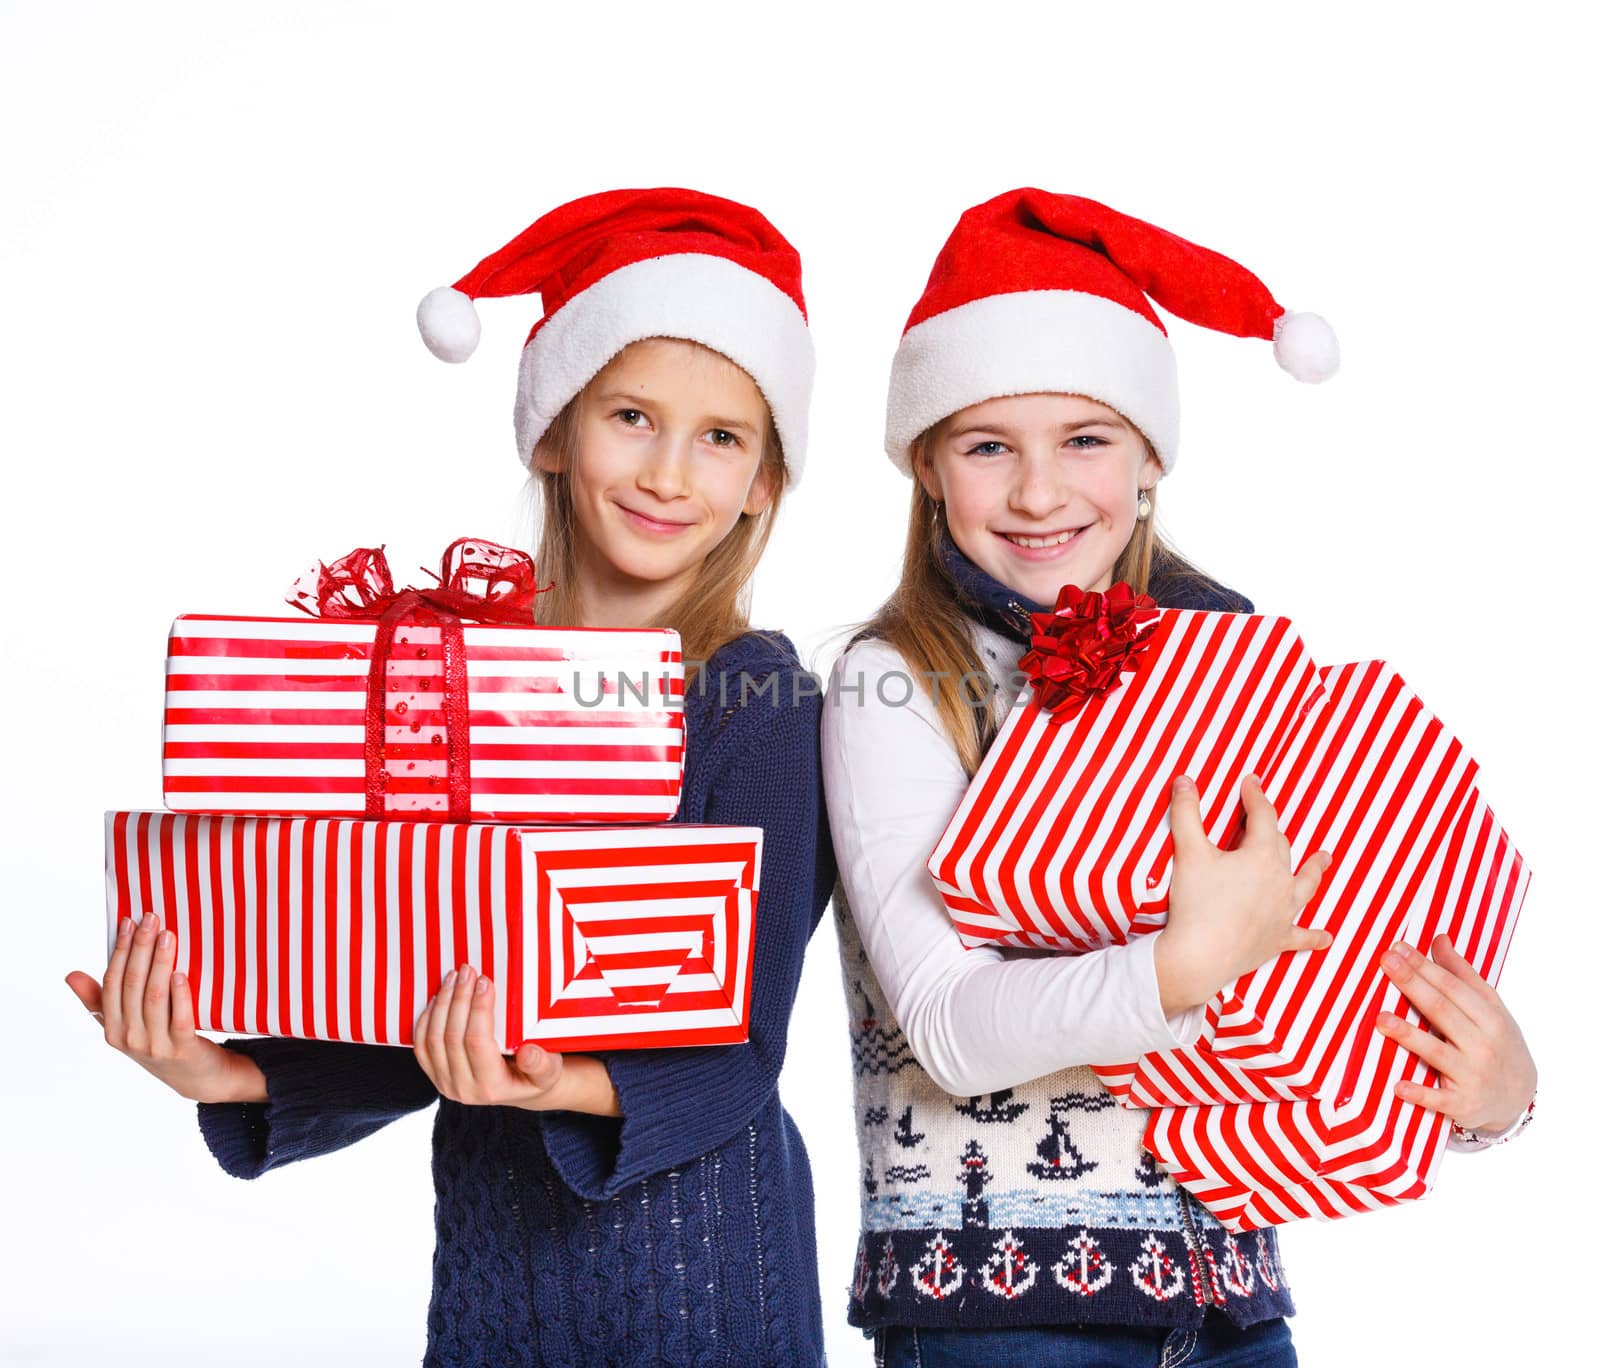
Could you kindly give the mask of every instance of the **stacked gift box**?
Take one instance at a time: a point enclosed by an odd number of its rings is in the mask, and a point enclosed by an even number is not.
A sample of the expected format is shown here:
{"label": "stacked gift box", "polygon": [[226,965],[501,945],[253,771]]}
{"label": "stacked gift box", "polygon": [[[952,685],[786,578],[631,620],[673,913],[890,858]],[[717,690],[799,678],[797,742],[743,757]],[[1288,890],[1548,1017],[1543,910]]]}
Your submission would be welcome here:
{"label": "stacked gift box", "polygon": [[166,811],[106,814],[108,924],[152,910],[178,935],[177,965],[189,975],[200,1029],[409,1046],[414,1021],[451,968],[470,962],[496,982],[497,1039],[507,1051],[529,1040],[557,1050],[743,1042],[746,1036],[762,830],[675,823],[684,766],[684,665],[676,632],[534,626],[535,570],[525,554],[469,538],[447,549],[435,587],[395,591],[381,551],[360,550],[301,579],[290,596],[301,618],[180,616],[169,639],[163,757]]}
{"label": "stacked gift box", "polygon": [[1450,1131],[1446,1118],[1394,1097],[1396,1082],[1437,1083],[1428,1067],[1373,1029],[1378,1011],[1419,1019],[1379,966],[1380,955],[1399,940],[1425,945],[1443,933],[1487,981],[1496,983],[1528,882],[1524,864],[1476,787],[1477,765],[1388,664],[1374,662],[1318,668],[1288,620],[1252,615],[1159,610],[1121,585],[1104,595],[1065,590],[1054,614],[1036,614],[1034,647],[1022,661],[1032,686],[1007,720],[928,864],[964,942],[1084,953],[1164,926],[1174,850],[1166,819],[1171,779],[1185,773],[1195,780],[1208,837],[1226,848],[1242,835],[1241,780],[1255,773],[1275,807],[1296,868],[1315,850],[1328,850],[1334,863],[1297,923],[1332,933],[1328,951],[1277,957],[1223,989],[1206,1007],[1197,1044],[1095,1071],[1123,1105],[1151,1109],[1144,1146],[1235,1232],[1312,1215],[1337,1216],[1421,1197],[1431,1186]]}

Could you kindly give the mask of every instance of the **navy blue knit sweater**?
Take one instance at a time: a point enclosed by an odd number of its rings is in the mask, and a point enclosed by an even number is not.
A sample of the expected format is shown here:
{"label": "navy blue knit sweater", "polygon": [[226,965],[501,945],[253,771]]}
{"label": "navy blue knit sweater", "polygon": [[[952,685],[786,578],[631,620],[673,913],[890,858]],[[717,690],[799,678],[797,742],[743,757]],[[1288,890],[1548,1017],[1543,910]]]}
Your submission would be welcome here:
{"label": "navy blue knit sweater", "polygon": [[833,888],[834,866],[820,794],[819,700],[800,686],[801,665],[788,638],[750,632],[718,650],[686,696],[687,757],[679,821],[761,826],[765,830],[748,1045],[616,1052],[603,1056],[620,1101],[622,1120],[459,1104],[440,1099],[409,1049],[282,1040],[231,1041],[265,1073],[270,1100],[264,1104],[201,1104],[201,1133],[225,1171],[244,1179],[354,1143],[400,1116],[439,1102],[433,1136],[437,1239],[425,1365],[523,1365],[820,1363],[823,1357],[811,1177],[801,1137],[777,1096],[788,1023],[806,946]]}

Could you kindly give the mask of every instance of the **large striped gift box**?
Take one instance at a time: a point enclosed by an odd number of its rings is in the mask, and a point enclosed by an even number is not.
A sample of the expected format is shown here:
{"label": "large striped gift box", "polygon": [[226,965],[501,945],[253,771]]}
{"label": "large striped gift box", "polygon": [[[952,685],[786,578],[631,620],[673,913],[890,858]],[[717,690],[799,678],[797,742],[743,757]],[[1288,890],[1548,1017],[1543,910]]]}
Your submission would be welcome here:
{"label": "large striped gift box", "polygon": [[497,1038],[507,1051],[528,1040],[559,1050],[736,1043],[746,1040],[762,831],[755,828],[686,825],[551,828],[410,821],[228,816],[116,811],[105,818],[108,937],[121,917],[155,910],[178,935],[177,966],[189,976],[201,1029],[410,1046],[414,1021],[449,969],[470,962],[496,983]]}
{"label": "large striped gift box", "polygon": [[[183,616],[173,624],[168,653],[163,758],[165,802],[173,811],[278,815],[452,817],[469,821],[650,823],[670,819],[678,804],[683,764],[683,662],[676,632],[462,624],[458,628],[465,674],[451,698],[443,628],[436,621],[401,624],[385,652],[374,648],[382,624],[373,619]],[[451,813],[452,792],[467,800]]]}
{"label": "large striped gift box", "polygon": [[[1441,890],[1472,871],[1473,850],[1460,846],[1459,817],[1472,795],[1477,766],[1392,669],[1380,661],[1319,670],[1321,692],[1260,775],[1298,865],[1319,848],[1333,853],[1333,865],[1299,923],[1330,931],[1335,941],[1325,953],[1282,956],[1244,976],[1210,1003],[1199,1053],[1249,1067],[1252,1086],[1238,1101],[1266,1095],[1287,1099],[1321,1096],[1350,1063],[1352,1050],[1367,1032],[1385,981],[1378,961]],[[1492,914],[1492,903],[1474,911]]]}
{"label": "large striped gift box", "polygon": [[[1394,991],[1379,962],[1383,951],[1399,940],[1425,942],[1441,924],[1475,947],[1484,939],[1494,948],[1496,974],[1528,884],[1525,866],[1477,792],[1470,792],[1450,831],[1427,843],[1425,864],[1417,864],[1403,884],[1397,918],[1384,920],[1385,932],[1364,948],[1352,947],[1348,924],[1337,927],[1335,947],[1315,955],[1290,957],[1296,967],[1332,981],[1312,983],[1293,1004],[1272,1004],[1304,1051],[1332,1060],[1311,1086],[1298,1087],[1285,1067],[1226,1057],[1203,1040],[1196,1046],[1144,1055],[1131,1064],[1097,1068],[1103,1082],[1130,1107],[1176,1107],[1204,1103],[1266,1102],[1316,1096],[1336,1105],[1350,1098],[1366,1052],[1376,1039],[1371,1026],[1379,1010],[1393,1010]],[[1359,994],[1340,979],[1361,981]]]}
{"label": "large striped gift box", "polygon": [[[1173,774],[1195,776],[1209,835],[1226,847],[1243,831],[1238,786],[1245,772],[1259,774],[1298,865],[1319,848],[1331,852],[1334,864],[1299,922],[1331,931],[1335,945],[1323,954],[1282,956],[1236,981],[1211,1001],[1191,1071],[1203,1071],[1210,1057],[1248,1068],[1211,1070],[1212,1100],[1320,1097],[1330,1076],[1341,1075],[1372,1014],[1383,981],[1378,959],[1400,936],[1413,909],[1454,872],[1445,843],[1472,791],[1478,766],[1390,667],[1381,661],[1316,669],[1284,619],[1172,611],[1162,614],[1140,667],[1064,721],[1027,702],[1014,709],[928,863],[964,940],[1084,952],[1163,925],[1173,848],[1166,817]],[[1147,1060],[1138,1075],[1141,1098],[1159,1095]]]}
{"label": "large striped gift box", "polygon": [[1171,779],[1186,772],[1198,785],[1202,818],[1212,840],[1224,840],[1239,811],[1239,785],[1246,774],[1263,769],[1319,692],[1314,664],[1287,619],[1171,610],[1161,613],[1138,670],[1062,722],[1026,700],[1013,708],[928,863],[963,941],[1084,952],[1163,926],[1173,851],[1167,817]]}
{"label": "large striped gift box", "polygon": [[[1332,1218],[1419,1198],[1431,1190],[1448,1141],[1448,1123],[1443,1117],[1394,1097],[1394,1084],[1404,1079],[1432,1087],[1438,1078],[1426,1065],[1363,1022],[1345,1073],[1322,1099],[1196,1105],[1211,1097],[1227,1098],[1249,1088],[1249,1070],[1193,1051],[1146,1057],[1142,1064],[1096,1071],[1124,1105],[1152,1106],[1144,1145],[1233,1231],[1313,1216]],[[1426,948],[1436,934],[1444,933],[1487,982],[1497,983],[1528,884],[1527,868],[1481,797],[1472,793],[1454,825],[1441,858],[1449,872],[1416,906],[1403,931],[1408,939]],[[1385,979],[1377,1008],[1420,1020],[1396,988]]]}

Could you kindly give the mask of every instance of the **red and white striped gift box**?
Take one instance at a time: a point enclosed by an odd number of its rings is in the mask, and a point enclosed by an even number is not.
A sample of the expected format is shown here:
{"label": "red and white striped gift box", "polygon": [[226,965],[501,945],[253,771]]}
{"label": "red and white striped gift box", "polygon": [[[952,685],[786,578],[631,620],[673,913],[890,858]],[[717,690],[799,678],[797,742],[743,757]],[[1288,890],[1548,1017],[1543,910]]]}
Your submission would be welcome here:
{"label": "red and white striped gift box", "polygon": [[963,941],[1084,952],[1163,926],[1173,853],[1167,818],[1171,779],[1186,772],[1198,785],[1202,817],[1212,840],[1222,840],[1237,812],[1239,784],[1277,751],[1318,688],[1313,662],[1287,619],[1171,610],[1162,613],[1137,670],[1124,676],[1120,687],[1094,697],[1070,720],[1058,722],[1024,700],[1012,710],[928,863]]}
{"label": "red and white striped gift box", "polygon": [[1333,946],[1315,955],[1285,955],[1242,977],[1208,1006],[1205,1033],[1198,1047],[1145,1057],[1134,1068],[1130,1097],[1137,1105],[1287,1099],[1327,1096],[1327,1079],[1343,1077],[1371,1019],[1385,982],[1379,962],[1383,952],[1415,925],[1438,891],[1471,870],[1458,865],[1472,854],[1450,838],[1472,793],[1477,766],[1387,664],[1369,662],[1319,670],[1323,691],[1261,774],[1265,790],[1274,802],[1297,866],[1318,848],[1333,852],[1335,863],[1299,922],[1331,931]]}
{"label": "red and white striped gift box", "polygon": [[[1230,1066],[1214,1059],[1205,1071],[1159,1071],[1145,1076],[1167,1089],[1147,1126],[1144,1145],[1232,1229],[1247,1229],[1312,1215],[1332,1217],[1421,1197],[1432,1187],[1449,1135],[1445,1118],[1394,1097],[1394,1085],[1403,1078],[1431,1087],[1438,1079],[1420,1060],[1371,1028],[1370,1017],[1358,1027],[1353,1059],[1328,1096],[1317,1100],[1226,1105],[1187,1105],[1215,1093]],[[1486,980],[1496,984],[1528,885],[1527,868],[1481,797],[1474,793],[1455,824],[1439,859],[1448,871],[1406,926],[1405,936],[1424,947],[1443,932]],[[1127,1105],[1144,1104],[1134,1066],[1099,1072],[1109,1088]],[[1419,1020],[1396,988],[1385,979],[1378,1008]]]}
{"label": "red and white striped gift box", "polygon": [[108,936],[120,917],[156,911],[177,935],[177,966],[189,975],[201,1029],[409,1046],[414,1021],[449,969],[471,962],[496,983],[497,1038],[508,1051],[526,1040],[562,1050],[734,1043],[746,1040],[762,835],[760,828],[681,825],[549,828],[388,820],[219,816],[117,811],[106,816]]}
{"label": "red and white striped gift box", "polygon": [[[650,823],[671,818],[679,800],[683,760],[683,662],[676,632],[464,625],[467,744],[450,735],[439,625],[403,625],[383,662],[382,719],[369,716],[368,682],[379,625],[375,620],[183,616],[174,623],[169,645],[163,759],[165,801],[173,811],[280,815],[444,817],[448,812],[451,764],[468,769],[471,821]],[[369,766],[378,769],[376,798],[369,791]]]}
{"label": "red and white striped gift box", "polygon": [[1406,1198],[1332,1180],[1310,1177],[1302,1181],[1276,1181],[1268,1190],[1259,1192],[1232,1181],[1216,1178],[1212,1174],[1173,1170],[1173,1176],[1203,1203],[1227,1229],[1236,1233],[1308,1218],[1334,1219],[1391,1206],[1424,1194],[1419,1191]]}

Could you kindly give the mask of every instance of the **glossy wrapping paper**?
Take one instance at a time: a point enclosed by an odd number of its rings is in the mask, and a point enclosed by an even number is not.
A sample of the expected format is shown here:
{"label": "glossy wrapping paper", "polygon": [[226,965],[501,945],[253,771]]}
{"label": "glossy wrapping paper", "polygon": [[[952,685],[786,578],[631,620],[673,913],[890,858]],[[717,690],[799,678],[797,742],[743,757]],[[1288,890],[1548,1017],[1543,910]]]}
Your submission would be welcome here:
{"label": "glossy wrapping paper", "polygon": [[[385,623],[370,619],[183,616],[174,622],[168,648],[163,746],[164,801],[172,811],[274,815],[403,816],[467,821],[647,823],[671,819],[679,800],[684,755],[683,664],[677,632],[583,629],[448,622],[433,614],[394,625],[380,646]],[[460,678],[452,691],[446,658],[452,628],[461,661]]]}
{"label": "glossy wrapping paper", "polygon": [[1243,777],[1265,765],[1317,691],[1316,667],[1287,620],[1243,615],[1172,611],[1158,615],[1137,670],[1064,721],[1025,699],[1013,708],[928,863],[964,942],[1084,952],[1163,926],[1173,856],[1167,814],[1171,779],[1182,772],[1196,780],[1206,830],[1213,841],[1225,840],[1239,810],[1238,791]]}
{"label": "glossy wrapping paper", "polygon": [[559,1050],[741,1043],[746,1040],[762,840],[761,829],[693,825],[549,827],[358,819],[249,817],[118,811],[106,814],[107,938],[121,917],[155,910],[177,935],[176,966],[189,976],[199,1029],[408,1046],[414,1022],[448,970],[471,963],[496,982],[496,1038],[507,1051],[528,1040]]}
{"label": "glossy wrapping paper", "polygon": [[[1146,1056],[1130,1065],[1095,1070],[1124,1105],[1151,1107],[1144,1145],[1233,1231],[1311,1216],[1335,1217],[1421,1197],[1432,1188],[1449,1136],[1449,1120],[1394,1096],[1395,1083],[1405,1080],[1433,1087],[1438,1076],[1415,1056],[1372,1029],[1372,1017],[1382,1009],[1418,1022],[1420,1017],[1387,979],[1381,979],[1369,1012],[1350,1026],[1343,1067],[1315,1099],[1232,1103],[1229,1098],[1273,1096],[1249,1070],[1199,1048]],[[1404,926],[1405,939],[1426,948],[1436,934],[1444,934],[1489,983],[1497,983],[1528,884],[1527,868],[1479,794],[1472,794],[1434,860],[1444,871],[1420,896]]]}
{"label": "glossy wrapping paper", "polygon": [[1287,620],[1253,615],[1148,610],[1136,624],[1125,601],[1124,647],[1095,679],[1094,654],[1117,637],[1115,621],[1068,623],[1089,638],[1089,680],[1052,712],[1065,693],[1038,669],[1039,649],[1023,659],[1033,688],[1013,709],[928,864],[964,941],[1081,953],[1159,929],[1165,919],[1173,849],[1166,817],[1171,779],[1180,772],[1196,780],[1206,833],[1221,846],[1236,843],[1242,829],[1241,780],[1254,772],[1277,809],[1297,867],[1315,850],[1329,850],[1335,861],[1299,924],[1329,929],[1335,944],[1320,955],[1283,956],[1236,981],[1210,1002],[1197,1045],[1098,1070],[1124,1105],[1155,1108],[1145,1144],[1234,1230],[1315,1214],[1340,1215],[1422,1195],[1432,1182],[1449,1126],[1392,1097],[1397,1079],[1424,1077],[1423,1065],[1375,1033],[1376,1013],[1406,1008],[1378,964],[1383,952],[1401,938],[1425,944],[1439,928],[1494,982],[1528,885],[1525,866],[1475,787],[1477,764],[1386,663],[1317,667]]}

